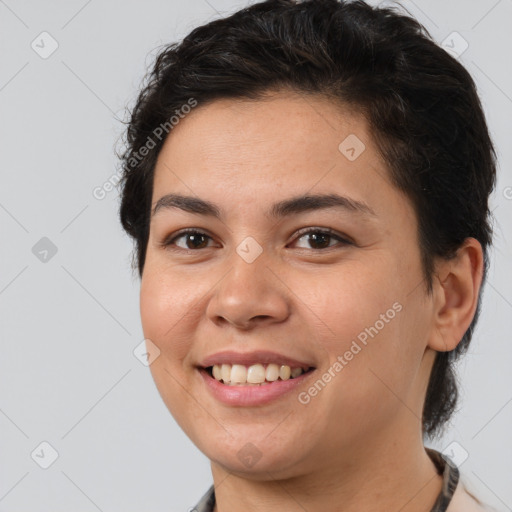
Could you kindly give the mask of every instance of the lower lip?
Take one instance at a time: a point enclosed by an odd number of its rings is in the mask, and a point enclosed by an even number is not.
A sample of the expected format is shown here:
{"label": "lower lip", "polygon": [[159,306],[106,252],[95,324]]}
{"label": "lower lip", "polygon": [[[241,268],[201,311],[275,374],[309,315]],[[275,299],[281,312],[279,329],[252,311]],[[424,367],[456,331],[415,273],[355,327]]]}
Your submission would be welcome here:
{"label": "lower lip", "polygon": [[201,368],[199,372],[210,391],[216,399],[228,405],[237,406],[254,406],[266,404],[294,390],[310,377],[314,370],[302,374],[296,378],[285,380],[278,380],[265,385],[236,385],[232,386],[224,384],[212,377],[206,370]]}

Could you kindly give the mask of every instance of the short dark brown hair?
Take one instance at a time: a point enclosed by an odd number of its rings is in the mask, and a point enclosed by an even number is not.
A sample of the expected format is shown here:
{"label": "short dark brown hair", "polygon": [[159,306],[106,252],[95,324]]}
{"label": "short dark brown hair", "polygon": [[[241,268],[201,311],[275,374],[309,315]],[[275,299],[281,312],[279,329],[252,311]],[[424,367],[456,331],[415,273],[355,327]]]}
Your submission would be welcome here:
{"label": "short dark brown hair", "polygon": [[[136,241],[135,265],[142,277],[147,247],[155,162],[166,137],[155,137],[155,130],[169,122],[192,98],[201,105],[222,98],[259,99],[272,90],[289,89],[302,93],[320,94],[359,112],[366,118],[394,185],[410,198],[417,213],[425,289],[431,294],[435,258],[451,258],[467,237],[478,239],[484,252],[484,282],[488,267],[488,251],[492,238],[488,200],[496,182],[496,156],[473,79],[461,64],[433,41],[426,29],[411,17],[393,9],[373,7],[362,1],[318,0],[266,0],[194,29],[182,42],[166,45],[161,49],[132,110],[126,133],[126,149],[120,156],[122,165],[120,220],[125,230]],[[438,436],[455,410],[458,394],[454,362],[468,349],[480,311],[481,293],[475,315],[469,328],[456,348],[449,352],[438,352],[429,381],[423,412],[423,433],[431,437]],[[140,149],[152,142],[151,150],[141,157]]]}

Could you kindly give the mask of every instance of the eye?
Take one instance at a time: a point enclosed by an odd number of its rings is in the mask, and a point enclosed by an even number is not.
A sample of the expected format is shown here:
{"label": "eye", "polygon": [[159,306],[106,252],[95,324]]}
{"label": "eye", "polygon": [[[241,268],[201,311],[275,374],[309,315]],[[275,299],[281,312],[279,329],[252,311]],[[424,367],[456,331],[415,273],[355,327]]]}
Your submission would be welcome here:
{"label": "eye", "polygon": [[[183,231],[173,234],[162,242],[161,246],[165,248],[187,250],[195,250],[209,248],[208,241],[213,239],[209,235],[202,231],[194,229],[188,229]],[[311,247],[301,247],[307,249],[311,248],[319,251],[335,247],[329,242],[337,241],[339,245],[353,245],[353,243],[342,236],[327,228],[306,228],[298,232],[299,237],[295,240],[300,240],[307,237],[306,243]],[[184,239],[184,246],[181,246],[176,243],[180,239]]]}
{"label": "eye", "polygon": [[[210,236],[200,230],[189,229],[175,234],[163,241],[161,245],[165,247],[171,248],[171,246],[175,246],[179,249],[188,250],[202,249],[207,248],[205,245],[205,241],[209,239],[212,240]],[[186,247],[181,247],[175,243],[176,241],[182,238],[186,240],[185,243]]]}
{"label": "eye", "polygon": [[339,242],[338,245],[352,245],[352,242],[335,233],[333,230],[324,228],[307,228],[298,232],[299,236],[298,240],[308,237],[306,243],[313,245],[313,249],[323,250],[324,249],[328,249],[335,246],[328,243],[334,240]]}

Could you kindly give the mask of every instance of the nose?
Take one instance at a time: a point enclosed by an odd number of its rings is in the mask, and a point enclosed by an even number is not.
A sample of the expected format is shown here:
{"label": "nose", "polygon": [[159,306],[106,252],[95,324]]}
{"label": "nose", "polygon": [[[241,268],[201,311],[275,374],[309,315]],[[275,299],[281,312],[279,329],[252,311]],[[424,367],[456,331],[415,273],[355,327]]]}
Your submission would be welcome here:
{"label": "nose", "polygon": [[215,288],[208,304],[206,313],[210,320],[217,324],[228,323],[242,330],[249,330],[259,325],[283,322],[290,314],[290,301],[291,293],[286,285],[278,276],[278,269],[273,267],[269,258],[267,258],[264,252],[253,261],[249,262],[240,257],[238,253],[234,252],[231,267]]}

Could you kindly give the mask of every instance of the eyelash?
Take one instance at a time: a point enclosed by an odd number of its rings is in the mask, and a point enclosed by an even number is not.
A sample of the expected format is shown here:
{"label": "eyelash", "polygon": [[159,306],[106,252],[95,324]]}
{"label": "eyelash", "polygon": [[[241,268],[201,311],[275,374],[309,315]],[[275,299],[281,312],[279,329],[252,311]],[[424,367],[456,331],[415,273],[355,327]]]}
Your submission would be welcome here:
{"label": "eyelash", "polygon": [[[213,238],[203,231],[192,228],[174,233],[165,239],[160,245],[164,248],[177,251],[194,252],[202,249],[186,249],[179,247],[172,247],[175,241],[185,235],[204,235],[211,239]],[[297,237],[300,239],[305,235],[313,233],[327,235],[341,243],[341,246],[348,245],[354,245],[354,243],[338,234],[329,228],[305,228],[297,232]],[[331,246],[321,249],[309,249],[315,252],[323,252],[337,247],[335,246]],[[210,247],[206,247],[205,249]]]}

